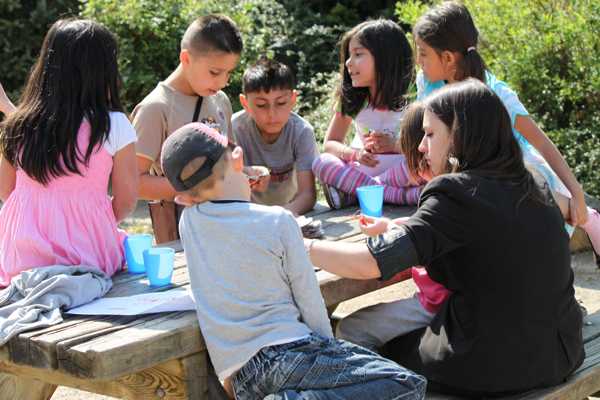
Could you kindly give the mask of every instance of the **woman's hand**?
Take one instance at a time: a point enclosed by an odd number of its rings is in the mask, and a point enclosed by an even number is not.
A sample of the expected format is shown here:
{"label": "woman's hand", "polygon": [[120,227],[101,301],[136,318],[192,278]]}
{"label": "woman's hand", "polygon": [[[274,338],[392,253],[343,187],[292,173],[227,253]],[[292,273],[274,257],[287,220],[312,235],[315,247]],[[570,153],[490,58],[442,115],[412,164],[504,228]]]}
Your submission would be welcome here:
{"label": "woman's hand", "polygon": [[396,153],[396,140],[393,134],[383,132],[375,131],[371,131],[368,136],[365,137],[365,147],[372,153],[379,154],[392,153]]}
{"label": "woman's hand", "polygon": [[567,221],[570,225],[575,226],[582,225],[587,222],[588,216],[587,206],[584,197],[583,192],[574,195],[569,201],[569,213]]}
{"label": "woman's hand", "polygon": [[357,157],[357,161],[361,164],[370,167],[376,167],[379,162],[379,161],[375,155],[370,152],[365,148],[363,148],[358,151]]}
{"label": "woman's hand", "polygon": [[391,220],[387,218],[375,218],[361,214],[359,217],[359,226],[363,234],[367,236],[376,236],[381,234],[387,231],[388,227],[391,222]]}

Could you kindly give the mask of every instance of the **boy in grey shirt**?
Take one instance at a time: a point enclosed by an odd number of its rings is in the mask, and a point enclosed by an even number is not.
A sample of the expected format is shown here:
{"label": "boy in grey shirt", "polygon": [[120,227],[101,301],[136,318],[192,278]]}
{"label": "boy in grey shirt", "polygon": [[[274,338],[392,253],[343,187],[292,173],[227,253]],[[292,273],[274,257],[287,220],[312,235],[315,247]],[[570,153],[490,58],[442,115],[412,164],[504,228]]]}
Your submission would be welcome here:
{"label": "boy in grey shirt", "polygon": [[227,138],[202,123],[193,123],[180,128],[167,138],[163,147],[161,160],[164,173],[179,194],[175,200],[186,207],[179,223],[201,330],[216,372],[229,394],[237,399],[290,399],[294,398],[345,399],[371,398],[386,399],[419,399],[424,397],[425,379],[363,348],[334,339],[314,271],[304,247],[300,230],[291,213],[280,207],[272,207],[249,203],[250,187],[243,170],[243,151],[228,144]]}
{"label": "boy in grey shirt", "polygon": [[292,110],[296,103],[295,78],[291,69],[287,65],[263,57],[257,63],[246,70],[243,77],[243,94],[239,94],[243,109],[232,116],[232,128],[238,145],[243,149],[245,162],[249,166],[261,165],[268,168],[271,174],[268,182],[253,188],[252,201],[267,205],[280,205],[299,216],[313,209],[316,199],[315,181],[311,166],[318,153],[314,132],[310,124]]}

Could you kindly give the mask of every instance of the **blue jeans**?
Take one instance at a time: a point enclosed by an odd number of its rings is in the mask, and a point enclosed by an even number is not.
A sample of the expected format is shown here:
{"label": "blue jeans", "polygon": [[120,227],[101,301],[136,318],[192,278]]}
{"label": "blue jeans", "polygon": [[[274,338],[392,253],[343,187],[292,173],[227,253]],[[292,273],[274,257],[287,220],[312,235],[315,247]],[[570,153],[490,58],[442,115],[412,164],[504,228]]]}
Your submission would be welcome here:
{"label": "blue jeans", "polygon": [[406,400],[425,399],[426,379],[364,348],[345,341],[325,338],[314,333],[306,338],[290,343],[263,348],[234,375],[232,382],[236,399],[241,400],[259,399],[278,400],[300,399],[305,400],[377,399],[386,400],[401,399]]}

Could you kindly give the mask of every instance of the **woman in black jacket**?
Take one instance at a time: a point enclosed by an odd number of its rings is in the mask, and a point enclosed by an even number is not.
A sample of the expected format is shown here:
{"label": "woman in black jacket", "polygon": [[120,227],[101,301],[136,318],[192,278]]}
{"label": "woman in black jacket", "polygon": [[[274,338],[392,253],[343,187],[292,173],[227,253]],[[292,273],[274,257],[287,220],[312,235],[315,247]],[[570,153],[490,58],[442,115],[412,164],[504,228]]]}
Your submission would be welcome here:
{"label": "woman in black jacket", "polygon": [[391,340],[383,350],[385,355],[428,377],[431,388],[451,393],[478,397],[509,394],[561,383],[580,365],[584,357],[581,330],[581,313],[574,297],[573,280],[568,242],[561,213],[543,182],[536,182],[524,165],[520,148],[512,134],[509,116],[497,96],[481,82],[470,80],[445,87],[426,100],[423,124],[425,135],[419,147],[435,178],[428,184],[421,196],[418,210],[405,225],[392,227],[386,233],[369,239],[367,245],[319,241],[307,243],[313,263],[340,276],[361,279],[379,278],[384,280],[413,265],[425,265],[431,278],[447,287],[452,293],[429,327]]}

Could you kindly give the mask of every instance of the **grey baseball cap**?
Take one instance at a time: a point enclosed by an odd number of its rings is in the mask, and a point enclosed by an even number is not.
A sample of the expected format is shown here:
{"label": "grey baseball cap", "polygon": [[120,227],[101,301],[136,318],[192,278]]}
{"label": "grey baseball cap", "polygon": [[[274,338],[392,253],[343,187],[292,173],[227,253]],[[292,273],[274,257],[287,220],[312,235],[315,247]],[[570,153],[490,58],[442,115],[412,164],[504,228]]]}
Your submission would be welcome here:
{"label": "grey baseball cap", "polygon": [[[224,153],[229,144],[227,137],[222,135],[216,130],[202,123],[195,122],[186,125],[173,132],[165,141],[162,147],[161,156],[162,171],[176,191],[181,192],[188,190],[192,188],[212,174],[212,168]],[[196,158],[206,156],[206,160],[200,168],[185,180],[181,179],[181,174],[186,165]]]}

